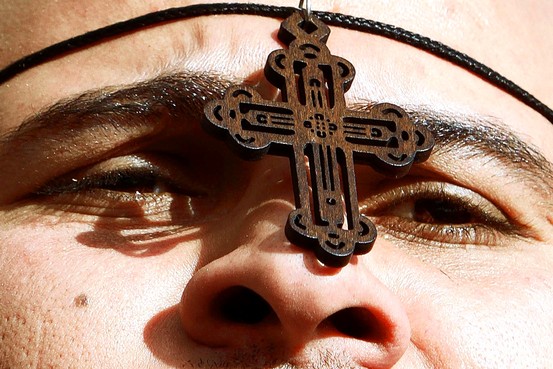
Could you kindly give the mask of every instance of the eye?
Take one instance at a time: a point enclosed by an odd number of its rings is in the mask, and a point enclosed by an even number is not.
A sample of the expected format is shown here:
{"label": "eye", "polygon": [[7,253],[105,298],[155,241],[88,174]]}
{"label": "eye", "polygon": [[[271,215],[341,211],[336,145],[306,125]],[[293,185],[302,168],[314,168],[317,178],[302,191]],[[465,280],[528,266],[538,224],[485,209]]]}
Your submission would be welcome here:
{"label": "eye", "polygon": [[460,201],[456,198],[445,198],[440,197],[436,198],[428,197],[409,200],[397,205],[395,211],[392,211],[391,214],[402,215],[406,218],[420,223],[448,225],[471,224],[485,220],[481,213],[470,204]]}
{"label": "eye", "polygon": [[161,159],[155,156],[141,156],[133,155],[112,159],[52,181],[35,193],[42,195],[64,194],[90,190],[101,190],[124,193],[158,194],[167,193],[180,194],[195,197],[203,196],[204,191],[200,183],[195,183],[193,176],[184,174],[183,169],[179,164],[165,158]]}
{"label": "eye", "polygon": [[185,158],[156,153],[144,153],[112,158],[83,169],[74,171],[51,181],[35,192],[35,196],[45,207],[83,216],[89,215],[107,218],[126,218],[144,222],[153,220],[189,224],[201,222],[223,208],[229,191],[233,191],[234,185],[223,170],[201,160],[189,160]]}
{"label": "eye", "polygon": [[363,203],[362,210],[365,214],[374,217],[376,223],[380,225],[393,235],[411,241],[428,241],[441,244],[456,245],[500,245],[502,235],[513,235],[517,233],[517,228],[500,208],[481,195],[469,189],[448,183],[424,180],[417,182],[413,182],[387,190],[374,196],[367,197]]}

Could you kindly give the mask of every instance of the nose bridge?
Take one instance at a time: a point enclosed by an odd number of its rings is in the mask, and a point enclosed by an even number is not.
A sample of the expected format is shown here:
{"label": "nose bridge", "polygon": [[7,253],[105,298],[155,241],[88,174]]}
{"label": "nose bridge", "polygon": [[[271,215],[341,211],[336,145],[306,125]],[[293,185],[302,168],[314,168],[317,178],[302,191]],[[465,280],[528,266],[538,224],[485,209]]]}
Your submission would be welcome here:
{"label": "nose bridge", "polygon": [[284,228],[289,214],[294,208],[293,188],[289,161],[284,157],[266,157],[261,160],[252,162],[247,167],[248,173],[235,173],[236,176],[244,177],[243,181],[247,183],[242,192],[230,194],[238,197],[234,206],[226,213],[206,228],[207,232],[203,240],[204,246],[201,251],[200,264],[206,264],[231,252],[235,249],[251,243],[253,237],[266,238],[280,233],[284,236]]}
{"label": "nose bridge", "polygon": [[294,200],[292,178],[292,174],[290,168],[290,161],[284,157],[268,157],[263,159],[253,168],[250,182],[242,197],[240,205],[236,210],[245,215],[245,222],[253,221],[265,218],[273,218],[278,214],[275,212],[281,210],[287,212],[283,215],[279,215],[282,219],[278,224],[285,225],[288,214],[294,208]]}

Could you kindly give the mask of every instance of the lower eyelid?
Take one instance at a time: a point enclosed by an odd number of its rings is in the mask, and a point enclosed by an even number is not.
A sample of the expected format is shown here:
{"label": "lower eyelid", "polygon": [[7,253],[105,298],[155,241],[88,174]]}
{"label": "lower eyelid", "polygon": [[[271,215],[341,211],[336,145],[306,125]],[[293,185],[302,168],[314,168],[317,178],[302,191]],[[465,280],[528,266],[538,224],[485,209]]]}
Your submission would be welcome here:
{"label": "lower eyelid", "polygon": [[68,215],[72,218],[76,215],[82,216],[83,222],[89,217],[121,220],[125,219],[154,224],[162,223],[187,224],[203,220],[217,208],[218,204],[210,198],[194,199],[187,196],[180,196],[167,193],[163,194],[150,194],[117,192],[102,190],[90,190],[85,192],[61,194],[46,197],[39,202],[46,212],[61,212]]}
{"label": "lower eyelid", "polygon": [[420,223],[415,223],[399,219],[381,218],[374,218],[374,221],[380,232],[391,236],[401,241],[406,241],[418,245],[442,248],[453,248],[466,247],[470,245],[478,246],[503,247],[510,245],[509,239],[504,237],[503,233],[491,227],[484,225],[474,225],[452,226],[436,225]]}
{"label": "lower eyelid", "polygon": [[172,198],[167,195],[155,195],[155,201],[151,195],[145,195],[138,192],[134,193],[129,193],[96,189],[86,190],[86,191],[62,193],[46,197],[40,202],[50,208],[73,213],[87,214],[96,216],[128,218],[148,215],[162,211],[169,207]]}

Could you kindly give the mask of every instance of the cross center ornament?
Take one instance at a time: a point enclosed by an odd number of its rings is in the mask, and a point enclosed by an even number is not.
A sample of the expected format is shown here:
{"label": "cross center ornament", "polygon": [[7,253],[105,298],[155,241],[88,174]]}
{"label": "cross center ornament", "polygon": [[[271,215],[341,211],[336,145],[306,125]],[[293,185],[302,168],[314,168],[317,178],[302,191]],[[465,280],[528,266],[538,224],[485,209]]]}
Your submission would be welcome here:
{"label": "cross center ornament", "polygon": [[352,255],[370,252],[376,237],[376,229],[372,222],[359,212],[354,167],[354,162],[369,164],[377,170],[393,177],[405,175],[413,163],[428,159],[434,142],[430,132],[412,122],[404,110],[392,104],[384,103],[373,106],[370,111],[364,112],[347,109],[344,94],[350,88],[355,73],[353,65],[345,59],[332,55],[325,44],[331,29],[313,15],[306,18],[299,12],[295,12],[281,24],[278,37],[289,48],[273,51],[268,57],[264,71],[266,79],[281,91],[282,101],[265,100],[253,88],[246,86],[233,86],[227,90],[222,100],[211,101],[205,108],[204,128],[227,138],[243,157],[251,159],[261,158],[265,153],[288,156],[291,163],[296,209],[290,213],[285,229],[286,236],[295,245],[311,247],[319,260],[327,266],[340,267],[347,265]]}

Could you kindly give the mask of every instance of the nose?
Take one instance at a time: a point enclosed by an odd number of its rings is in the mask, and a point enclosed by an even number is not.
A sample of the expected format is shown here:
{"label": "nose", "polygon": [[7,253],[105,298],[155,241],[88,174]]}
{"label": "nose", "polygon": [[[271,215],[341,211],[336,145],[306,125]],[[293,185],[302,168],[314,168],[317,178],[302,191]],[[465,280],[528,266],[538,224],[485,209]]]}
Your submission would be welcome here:
{"label": "nose", "polygon": [[218,349],[246,349],[250,347],[277,347],[288,355],[294,355],[316,344],[321,350],[346,352],[350,359],[361,365],[373,368],[391,368],[405,352],[410,338],[410,328],[407,315],[397,297],[370,272],[370,263],[360,263],[355,256],[352,263],[341,269],[331,269],[318,264],[314,255],[289,244],[280,233],[259,242],[253,240],[210,262],[198,270],[187,285],[181,298],[180,311],[183,327],[188,336],[199,344]]}

